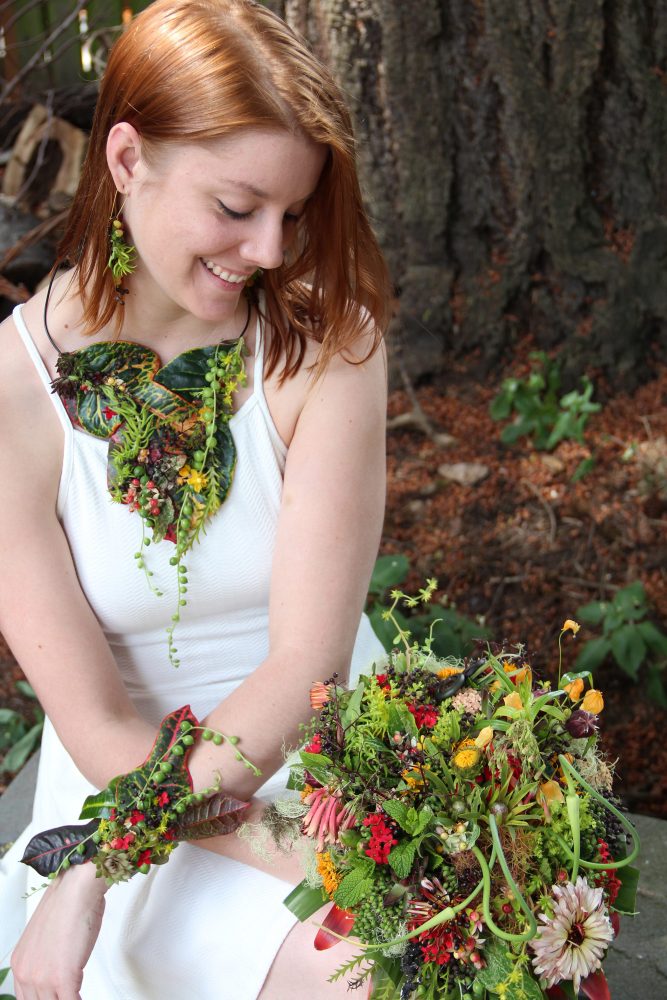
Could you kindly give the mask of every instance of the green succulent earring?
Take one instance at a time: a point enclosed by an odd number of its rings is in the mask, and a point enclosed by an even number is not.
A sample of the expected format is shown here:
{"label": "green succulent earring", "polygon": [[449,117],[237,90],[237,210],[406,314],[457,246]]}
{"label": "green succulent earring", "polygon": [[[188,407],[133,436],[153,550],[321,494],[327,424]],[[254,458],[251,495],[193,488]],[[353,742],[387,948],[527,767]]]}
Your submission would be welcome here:
{"label": "green succulent earring", "polygon": [[136,248],[131,244],[125,242],[123,223],[120,217],[123,207],[112,220],[109,234],[111,250],[108,262],[108,266],[112,273],[116,287],[116,301],[122,304],[124,300],[123,296],[127,294],[128,290],[122,286],[122,279],[133,272],[136,266]]}

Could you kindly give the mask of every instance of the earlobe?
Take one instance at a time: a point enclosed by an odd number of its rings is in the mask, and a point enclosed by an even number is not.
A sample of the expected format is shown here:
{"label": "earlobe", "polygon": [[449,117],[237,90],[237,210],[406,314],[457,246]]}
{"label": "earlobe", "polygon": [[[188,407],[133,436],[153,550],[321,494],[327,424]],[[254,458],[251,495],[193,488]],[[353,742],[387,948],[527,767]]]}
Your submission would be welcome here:
{"label": "earlobe", "polygon": [[123,194],[128,194],[132,185],[138,178],[140,165],[142,161],[142,142],[141,137],[135,128],[127,122],[120,122],[113,126],[107,138],[106,151],[107,163],[115,185],[118,191]]}

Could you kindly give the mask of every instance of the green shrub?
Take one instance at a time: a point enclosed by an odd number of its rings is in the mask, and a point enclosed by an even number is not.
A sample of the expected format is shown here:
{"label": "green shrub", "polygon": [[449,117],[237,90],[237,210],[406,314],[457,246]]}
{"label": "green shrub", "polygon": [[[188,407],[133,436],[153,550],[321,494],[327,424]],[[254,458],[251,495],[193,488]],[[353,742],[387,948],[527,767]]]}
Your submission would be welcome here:
{"label": "green shrub", "polygon": [[636,681],[641,667],[646,669],[646,685],[648,693],[657,702],[667,708],[667,700],[662,675],[667,663],[667,636],[648,619],[650,610],[642,582],[637,581],[616,592],[612,600],[591,602],[578,609],[576,616],[581,623],[602,628],[602,635],[585,643],[576,661],[576,669],[595,671],[610,654],[621,669]]}
{"label": "green shrub", "polygon": [[[34,711],[35,722],[31,722],[21,714],[11,709],[5,708],[0,708],[0,751],[7,751],[0,762],[0,773],[13,773],[19,770],[39,743],[43,726],[44,714],[37,704]],[[16,686],[25,695],[36,700],[35,692],[26,681],[18,681]]]}
{"label": "green shrub", "polygon": [[514,420],[501,431],[501,440],[508,445],[514,443],[522,436],[530,437],[535,448],[541,450],[552,450],[562,439],[572,439],[582,443],[585,426],[590,415],[600,410],[600,404],[592,402],[593,384],[585,375],[582,379],[582,389],[559,395],[561,376],[559,360],[550,359],[542,352],[533,352],[530,357],[540,363],[525,379],[509,378],[505,379],[499,392],[490,405],[490,415],[497,421],[509,419],[515,413]]}

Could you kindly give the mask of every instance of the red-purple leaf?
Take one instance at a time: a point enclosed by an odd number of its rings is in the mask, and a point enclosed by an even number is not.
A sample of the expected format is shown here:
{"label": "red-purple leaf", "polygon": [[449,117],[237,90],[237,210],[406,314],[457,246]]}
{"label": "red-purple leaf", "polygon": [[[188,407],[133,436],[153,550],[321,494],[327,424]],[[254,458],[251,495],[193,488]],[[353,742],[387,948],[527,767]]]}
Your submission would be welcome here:
{"label": "red-purple leaf", "polygon": [[325,918],[315,938],[314,945],[316,950],[326,950],[339,942],[339,938],[328,932],[332,931],[345,938],[350,934],[356,918],[352,913],[334,904]]}
{"label": "red-purple leaf", "polygon": [[[84,825],[72,825],[53,828],[39,833],[32,838],[26,848],[21,861],[45,877],[58,870],[63,861],[67,858],[71,864],[80,864],[86,861],[97,852],[97,846],[90,838],[99,826],[99,820],[94,820]],[[84,853],[78,853],[77,848],[80,843],[84,843]]]}
{"label": "red-purple leaf", "polygon": [[201,802],[193,805],[182,815],[177,826],[171,828],[177,840],[190,840],[201,839],[234,832],[243,821],[245,812],[250,804],[221,793],[217,793]]}
{"label": "red-purple leaf", "polygon": [[590,1000],[611,1000],[611,996],[609,988],[604,972],[601,969],[593,973],[580,983],[580,992]]}

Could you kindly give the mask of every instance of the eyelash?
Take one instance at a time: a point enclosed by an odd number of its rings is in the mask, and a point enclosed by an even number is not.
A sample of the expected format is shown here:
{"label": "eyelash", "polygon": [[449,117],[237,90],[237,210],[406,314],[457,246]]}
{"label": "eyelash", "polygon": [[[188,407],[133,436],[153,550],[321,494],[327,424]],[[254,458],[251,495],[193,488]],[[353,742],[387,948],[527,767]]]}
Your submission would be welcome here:
{"label": "eyelash", "polygon": [[[242,221],[249,218],[252,214],[252,212],[237,212],[229,208],[222,201],[218,201],[219,205],[223,213],[229,218],[236,221]],[[284,217],[285,222],[294,224],[298,222],[301,216],[291,213],[286,213]]]}

